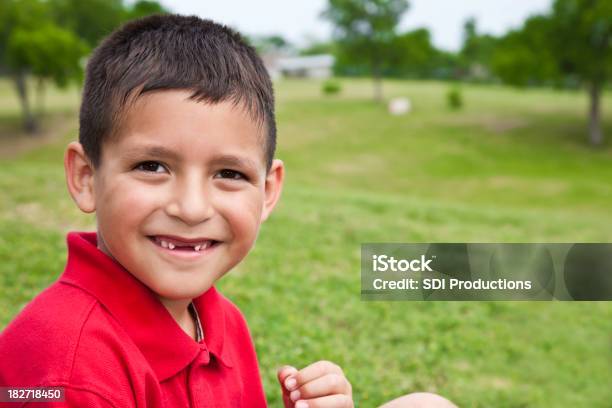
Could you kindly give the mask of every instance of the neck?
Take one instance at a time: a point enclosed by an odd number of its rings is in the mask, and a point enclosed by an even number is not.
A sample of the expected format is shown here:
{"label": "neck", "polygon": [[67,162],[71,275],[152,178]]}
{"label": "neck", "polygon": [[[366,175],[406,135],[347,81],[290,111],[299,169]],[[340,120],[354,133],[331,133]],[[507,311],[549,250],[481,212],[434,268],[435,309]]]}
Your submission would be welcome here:
{"label": "neck", "polygon": [[173,318],[177,323],[192,339],[196,339],[196,330],[195,323],[188,309],[189,304],[191,303],[191,299],[183,300],[185,299],[176,300],[172,300],[160,298],[160,301],[168,311]]}

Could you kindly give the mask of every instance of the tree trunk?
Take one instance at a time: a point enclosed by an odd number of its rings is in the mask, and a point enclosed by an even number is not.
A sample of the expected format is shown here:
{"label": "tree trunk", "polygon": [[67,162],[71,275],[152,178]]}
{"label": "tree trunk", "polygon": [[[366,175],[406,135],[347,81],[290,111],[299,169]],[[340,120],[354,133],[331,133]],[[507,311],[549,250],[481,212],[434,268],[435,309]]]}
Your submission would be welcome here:
{"label": "tree trunk", "polygon": [[601,91],[602,87],[601,83],[594,82],[589,85],[589,97],[590,101],[589,112],[589,139],[592,146],[600,146],[603,142],[603,137],[601,125],[600,109]]}
{"label": "tree trunk", "polygon": [[381,77],[380,67],[379,64],[375,61],[373,65],[373,70],[374,92],[374,100],[377,102],[381,102],[383,99],[382,78]]}
{"label": "tree trunk", "polygon": [[37,93],[36,97],[37,101],[36,100],[37,106],[37,112],[38,116],[42,121],[42,119],[44,115],[44,108],[45,86],[45,81],[43,77],[39,77],[38,79],[37,88]]}
{"label": "tree trunk", "polygon": [[21,104],[22,108],[23,122],[24,128],[27,132],[31,134],[35,133],[38,129],[38,124],[36,119],[30,107],[28,96],[26,80],[26,75],[24,71],[19,71],[15,74],[14,78],[17,91]]}

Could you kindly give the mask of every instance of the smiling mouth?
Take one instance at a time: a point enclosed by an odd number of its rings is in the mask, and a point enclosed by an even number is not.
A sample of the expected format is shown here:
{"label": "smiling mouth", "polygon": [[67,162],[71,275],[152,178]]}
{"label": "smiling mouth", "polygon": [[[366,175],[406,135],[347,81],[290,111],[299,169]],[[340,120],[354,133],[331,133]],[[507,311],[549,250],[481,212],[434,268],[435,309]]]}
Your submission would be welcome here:
{"label": "smiling mouth", "polygon": [[148,236],[147,238],[158,246],[172,251],[191,252],[200,252],[218,245],[221,241],[211,240],[209,239],[199,240],[195,242],[187,242],[172,238],[161,236]]}

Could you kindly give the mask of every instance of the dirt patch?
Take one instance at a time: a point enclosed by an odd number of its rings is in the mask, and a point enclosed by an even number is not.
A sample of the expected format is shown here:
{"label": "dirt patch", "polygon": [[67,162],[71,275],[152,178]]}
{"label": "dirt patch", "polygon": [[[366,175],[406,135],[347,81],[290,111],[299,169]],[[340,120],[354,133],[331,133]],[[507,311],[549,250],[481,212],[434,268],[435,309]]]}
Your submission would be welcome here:
{"label": "dirt patch", "polygon": [[486,382],[490,387],[494,389],[503,390],[512,389],[513,385],[512,381],[508,379],[499,377],[489,377]]}
{"label": "dirt patch", "polygon": [[59,140],[66,136],[68,132],[73,131],[76,136],[78,125],[77,116],[74,114],[60,114],[47,117],[41,122],[41,130],[35,134],[29,134],[20,129],[17,123],[6,124],[0,128],[0,159],[13,158],[23,153],[33,149]]}
{"label": "dirt patch", "polygon": [[543,179],[534,179],[527,183],[525,181],[511,177],[505,176],[491,176],[486,179],[486,184],[496,190],[530,191],[543,196],[553,196],[553,195],[566,193],[570,187],[567,182],[560,180],[541,178]]}
{"label": "dirt patch", "polygon": [[341,174],[354,175],[372,171],[376,169],[380,169],[385,167],[386,163],[383,158],[367,154],[354,156],[350,161],[339,161],[330,163],[329,168],[334,174]]}
{"label": "dirt patch", "polygon": [[492,133],[499,134],[505,133],[513,130],[527,127],[529,125],[529,121],[521,117],[505,117],[484,115],[482,116],[462,116],[445,120],[445,122],[451,125],[466,126],[476,126],[481,127]]}
{"label": "dirt patch", "polygon": [[496,133],[505,133],[512,130],[526,127],[528,124],[528,120],[516,118],[512,118],[500,119],[499,118],[494,120],[488,121],[484,123],[484,127],[489,131]]}

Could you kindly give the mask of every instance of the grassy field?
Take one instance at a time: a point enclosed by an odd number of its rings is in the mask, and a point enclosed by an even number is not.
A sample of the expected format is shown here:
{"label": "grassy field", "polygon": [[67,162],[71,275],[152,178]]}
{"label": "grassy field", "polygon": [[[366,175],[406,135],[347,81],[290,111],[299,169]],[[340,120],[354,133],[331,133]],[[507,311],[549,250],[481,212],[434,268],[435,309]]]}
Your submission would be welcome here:
{"label": "grassy field", "polygon": [[[466,407],[610,407],[612,374],[612,304],[601,302],[361,302],[360,297],[360,242],[610,242],[612,233],[612,142],[595,151],[586,144],[586,94],[540,90],[519,91],[505,87],[463,86],[466,108],[456,113],[445,108],[446,84],[422,82],[385,82],[386,97],[401,95],[411,97],[414,110],[409,116],[390,117],[383,106],[372,103],[370,81],[344,81],[341,96],[322,98],[318,82],[286,81],[277,84],[279,143],[278,157],[284,160],[287,168],[286,186],[279,209],[263,227],[256,248],[245,262],[221,281],[219,287],[244,311],[255,340],[270,406],[281,406],[274,368],[283,364],[302,366],[323,358],[340,363],[353,385],[355,402],[361,407],[371,407],[404,393],[425,390],[437,392]],[[72,229],[93,229],[93,218],[80,214],[66,193],[62,164],[63,147],[76,136],[76,90],[63,93],[52,91],[48,97],[49,115],[68,123],[68,130],[35,149],[4,155],[0,162],[0,321],[2,327],[37,293],[60,275],[65,259],[64,232]],[[17,122],[16,103],[7,84],[0,82],[0,130],[6,140]],[[612,139],[612,96],[607,94],[603,103],[606,135]]]}

